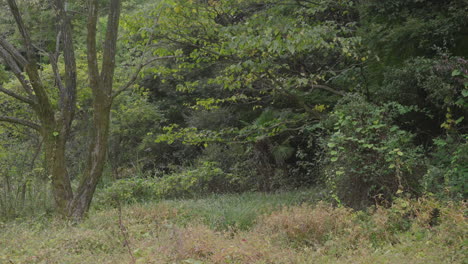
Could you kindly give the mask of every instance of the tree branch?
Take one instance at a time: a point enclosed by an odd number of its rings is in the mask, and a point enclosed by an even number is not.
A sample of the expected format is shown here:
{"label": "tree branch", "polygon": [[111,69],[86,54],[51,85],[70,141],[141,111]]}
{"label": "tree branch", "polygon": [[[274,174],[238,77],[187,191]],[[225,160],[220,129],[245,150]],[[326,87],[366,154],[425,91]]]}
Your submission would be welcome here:
{"label": "tree branch", "polygon": [[306,112],[312,115],[318,119],[320,119],[320,118],[319,114],[315,110],[308,106],[304,100],[304,98],[295,94],[288,90],[283,88],[283,84],[274,77],[271,72],[267,70],[266,73],[269,78],[275,87],[273,88],[276,90],[281,92],[282,93],[291,97],[297,101],[299,105],[303,107]]}
{"label": "tree branch", "polygon": [[34,101],[30,99],[17,94],[16,93],[12,91],[7,89],[0,85],[0,92],[2,92],[18,100],[31,105],[34,105],[35,103]]}
{"label": "tree branch", "polygon": [[0,120],[1,122],[5,122],[17,124],[29,127],[38,131],[40,131],[42,127],[37,124],[30,121],[25,120],[13,117],[7,116],[0,116]]}
{"label": "tree branch", "polygon": [[143,68],[152,63],[158,60],[169,59],[180,57],[182,57],[183,56],[178,56],[172,55],[170,56],[154,57],[145,62],[138,65],[138,66],[127,83],[123,85],[112,95],[112,99],[113,99],[126,90],[133,84],[135,83],[138,78],[139,74]]}
{"label": "tree branch", "polygon": [[215,51],[209,49],[200,45],[190,42],[191,41],[184,36],[179,34],[178,36],[184,38],[187,42],[180,41],[169,37],[168,35],[164,36],[164,38],[174,43],[180,44],[183,45],[188,45],[199,49],[207,52],[213,55],[220,57],[229,57],[231,56],[223,55]]}
{"label": "tree branch", "polygon": [[90,81],[90,87],[97,87],[99,83],[99,71],[97,58],[96,37],[97,32],[96,28],[98,16],[98,5],[97,0],[88,0],[88,11],[87,34],[87,53],[88,69]]}
{"label": "tree branch", "polygon": [[[39,103],[37,105],[42,113],[47,114],[49,121],[53,119],[53,111],[47,92],[43,86],[42,81],[40,75],[38,71],[38,67],[35,56],[35,50],[33,44],[18,8],[17,4],[15,0],[7,0],[10,10],[16,22],[19,31],[23,39],[27,54],[26,58],[27,60],[24,69],[29,78],[29,83],[34,91],[35,97]],[[24,85],[25,82],[21,73],[22,71],[18,74],[18,72],[16,75],[20,82],[22,82],[23,86],[27,91],[29,93],[27,85]],[[12,63],[13,65],[17,63]]]}
{"label": "tree branch", "polygon": [[60,54],[60,45],[61,33],[60,29],[57,33],[56,38],[56,46],[55,53],[51,53],[49,54],[50,62],[55,76],[57,87],[58,85],[59,91],[62,91],[64,88],[61,76],[60,75],[58,67],[58,61]]}
{"label": "tree branch", "polygon": [[[77,75],[75,52],[73,44],[72,31],[71,23],[66,11],[63,0],[54,0],[54,7],[57,13],[57,21],[59,29],[57,33],[56,42],[57,43],[56,50],[52,65],[55,69],[54,70],[60,89],[60,107],[62,112],[66,133],[68,133],[69,128],[74,117],[76,104],[76,97]],[[60,39],[62,40],[65,69],[65,84],[61,83],[61,78],[58,69],[58,65]]]}
{"label": "tree branch", "polygon": [[[50,63],[52,67],[55,78],[56,83],[58,88],[59,88],[59,94],[62,95],[62,93],[64,90],[64,86],[60,74],[58,66],[58,55],[57,53],[55,54],[50,54]],[[62,102],[63,100],[61,95],[60,100],[60,105],[64,104]]]}
{"label": "tree branch", "polygon": [[[169,56],[155,57],[145,62],[143,62],[143,56],[142,54],[140,61],[141,62],[137,67],[130,79],[126,84],[122,86],[115,92],[113,94],[111,98],[112,101],[120,94],[126,90],[133,84],[135,83],[138,78],[139,74],[144,67],[148,65],[157,60],[164,59],[179,57],[183,57],[181,56]],[[153,32],[149,37],[145,46],[142,52],[143,55],[151,45],[152,42],[155,36]],[[162,8],[159,13],[154,22],[155,25],[157,25],[162,11]]]}
{"label": "tree branch", "polygon": [[19,11],[19,9],[15,0],[7,0],[10,10],[16,22],[19,31],[23,39],[26,49],[27,53],[27,57],[30,63],[31,62],[35,60],[33,60],[34,56],[34,51],[31,39],[30,38],[29,34],[25,26],[21,15]]}
{"label": "tree branch", "polygon": [[313,86],[312,84],[312,89],[315,88],[317,88],[328,91],[337,95],[344,96],[345,96],[345,92],[344,92],[337,90],[334,89],[328,86],[324,85],[314,84]]}
{"label": "tree branch", "polygon": [[24,58],[18,50],[5,39],[2,37],[0,37],[0,46],[2,46],[4,50],[8,52],[14,59],[18,64],[19,66],[24,67],[27,63],[26,59]]}
{"label": "tree branch", "polygon": [[16,77],[21,84],[23,88],[28,94],[31,97],[33,97],[33,90],[29,83],[23,75],[22,71],[19,67],[17,63],[9,53],[0,45],[0,56],[4,59],[5,63],[9,66]]}
{"label": "tree branch", "polygon": [[116,42],[117,43],[119,20],[120,16],[121,4],[120,5],[121,0],[111,0],[108,18],[107,25],[106,35],[103,47],[103,57],[101,71],[101,79],[103,87],[101,87],[107,95],[111,96],[112,89],[113,79],[115,67],[115,57],[117,50]]}

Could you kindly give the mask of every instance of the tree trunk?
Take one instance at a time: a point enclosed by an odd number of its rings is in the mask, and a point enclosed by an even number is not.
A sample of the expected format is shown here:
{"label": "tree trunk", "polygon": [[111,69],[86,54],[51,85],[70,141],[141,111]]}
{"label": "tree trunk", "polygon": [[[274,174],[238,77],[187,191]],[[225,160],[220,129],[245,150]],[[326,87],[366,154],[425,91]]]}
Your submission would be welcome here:
{"label": "tree trunk", "polygon": [[52,180],[52,190],[55,202],[59,213],[63,216],[67,216],[68,212],[67,210],[69,205],[73,198],[73,194],[68,173],[66,166],[65,154],[66,142],[66,135],[63,135],[59,132],[51,130],[45,130],[43,134],[45,150],[46,166],[48,168],[48,172]]}
{"label": "tree trunk", "polygon": [[74,198],[69,207],[69,217],[76,221],[80,221],[89,208],[97,185],[102,176],[104,166],[106,159],[110,121],[110,111],[113,98],[112,93],[114,72],[115,68],[116,45],[117,41],[119,20],[120,16],[121,0],[111,0],[110,2],[106,34],[103,47],[103,56],[101,70],[99,74],[96,45],[96,25],[98,17],[98,4],[97,0],[89,0],[88,18],[87,53],[89,80],[93,95],[93,128],[90,139],[91,141],[88,156],[87,165],[82,180]]}
{"label": "tree trunk", "polygon": [[111,102],[108,100],[98,100],[96,99],[94,103],[93,128],[91,137],[91,143],[89,149],[87,164],[81,183],[69,208],[69,217],[74,220],[77,221],[81,220],[89,209],[96,187],[102,176],[107,152],[109,128]]}

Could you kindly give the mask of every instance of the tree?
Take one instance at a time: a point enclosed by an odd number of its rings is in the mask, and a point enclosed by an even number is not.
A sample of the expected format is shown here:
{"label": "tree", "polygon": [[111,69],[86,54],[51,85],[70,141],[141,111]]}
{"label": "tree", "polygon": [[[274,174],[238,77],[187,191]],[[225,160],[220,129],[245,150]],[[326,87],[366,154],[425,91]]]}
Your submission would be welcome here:
{"label": "tree", "polygon": [[[113,84],[118,31],[121,6],[121,0],[109,0],[107,26],[102,53],[102,64],[99,68],[97,42],[98,0],[88,0],[86,53],[89,78],[89,85],[92,91],[92,105],[93,113],[92,124],[93,128],[90,134],[87,164],[80,183],[76,191],[72,190],[70,177],[67,168],[65,157],[67,142],[70,138],[71,125],[75,117],[77,92],[77,69],[71,19],[64,0],[50,0],[55,12],[57,29],[56,36],[56,46],[54,52],[47,52],[34,44],[18,6],[17,1],[13,0],[7,0],[9,10],[15,21],[18,30],[21,36],[22,47],[18,48],[3,36],[0,37],[0,55],[3,61],[21,84],[22,91],[18,92],[0,85],[0,91],[9,96],[25,104],[31,108],[38,122],[2,115],[0,121],[22,125],[38,131],[44,141],[44,151],[47,169],[52,181],[53,193],[58,212],[62,215],[79,221],[88,210],[97,185],[102,175],[105,162],[109,129],[110,111],[113,99],[122,91],[130,87],[135,80],[141,67],[139,67],[130,81],[118,89],[113,91]],[[40,74],[37,53],[46,53],[53,70],[55,84],[58,94],[58,106],[52,105],[52,87],[46,87]],[[65,74],[61,76],[59,60],[62,54]]]}
{"label": "tree", "polygon": [[[269,190],[283,183],[273,184],[271,178],[289,177],[288,169],[294,170],[297,163],[305,161],[295,155],[307,141],[306,134],[312,135],[312,127],[326,115],[327,110],[349,91],[366,91],[366,86],[357,84],[369,55],[357,36],[356,11],[353,5],[347,1],[322,1],[318,4],[307,1],[199,1],[180,0],[175,1],[160,1],[167,3],[161,8],[158,3],[156,8],[149,5],[127,21],[126,28],[139,34],[131,34],[133,42],[137,45],[144,39],[153,42],[154,52],[161,54],[181,54],[180,58],[171,64],[158,65],[153,78],[147,82],[147,86],[159,103],[163,100],[175,100],[169,97],[163,98],[161,89],[165,84],[177,88],[179,93],[175,98],[185,114],[180,119],[168,118],[168,123],[175,123],[165,128],[161,136],[155,131],[156,142],[173,144],[194,144],[201,151],[205,151],[208,144],[240,144],[247,146],[245,153],[246,160],[255,160],[256,182],[266,182],[258,189]],[[298,184],[315,181],[314,177],[307,173],[294,173]],[[159,23],[151,24],[157,18]],[[154,89],[150,82],[157,84]]]}

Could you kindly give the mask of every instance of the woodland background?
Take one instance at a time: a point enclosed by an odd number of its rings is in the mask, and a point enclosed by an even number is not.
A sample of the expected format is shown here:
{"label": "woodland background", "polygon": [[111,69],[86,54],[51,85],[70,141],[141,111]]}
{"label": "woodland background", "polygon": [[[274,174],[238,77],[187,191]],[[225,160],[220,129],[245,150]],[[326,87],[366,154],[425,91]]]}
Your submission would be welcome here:
{"label": "woodland background", "polygon": [[[463,242],[466,210],[468,162],[468,2],[463,0],[162,0],[123,0],[118,33],[114,87],[125,85],[136,70],[135,82],[116,97],[112,104],[106,162],[91,207],[90,218],[110,213],[113,208],[141,204],[178,199],[206,199],[214,204],[213,195],[248,195],[254,193],[291,193],[291,204],[322,200],[332,205],[313,209],[294,209],[299,221],[320,215],[323,222],[335,218],[335,209],[343,217],[352,211],[397,208],[386,216],[396,221],[374,233],[392,230],[409,230],[396,218],[418,219],[418,212],[425,212],[425,226],[433,226],[439,217],[445,209],[458,207],[454,225],[460,224]],[[33,128],[16,123],[0,122],[0,222],[13,223],[30,219],[51,219],[56,213],[50,174],[44,154],[44,137]],[[71,123],[65,158],[72,187],[76,189],[85,170],[94,109],[86,61],[87,1],[71,0],[65,3],[74,36],[77,80],[75,120]],[[50,98],[52,107],[60,106],[53,64],[48,54],[57,48],[57,24],[51,0],[18,1],[18,5],[33,42],[39,72]],[[22,103],[6,93],[0,93],[0,114],[36,122],[36,117]],[[5,1],[0,1],[0,34],[13,44],[21,46],[21,37]],[[104,11],[97,19],[97,57],[102,59],[109,1],[98,0],[98,7]],[[0,67],[0,86],[22,95],[21,85],[5,62]],[[210,223],[223,230],[239,225],[242,214],[231,212],[231,223],[228,216]],[[213,263],[227,263],[225,258],[217,262],[211,254],[194,257],[188,253],[171,259],[184,260],[210,259]],[[282,215],[265,220],[273,230],[288,214],[285,210]],[[172,211],[162,202],[160,213],[169,219]],[[293,242],[301,244],[303,231],[296,233],[292,230]],[[63,60],[57,62],[60,75],[66,75]],[[306,245],[316,244],[325,237],[308,239]],[[371,241],[396,242],[388,236]]]}
{"label": "woodland background", "polygon": [[[113,199],[115,195],[126,201],[194,196],[215,193],[254,191],[270,191],[320,185],[327,186],[324,196],[332,196],[335,201],[357,208],[390,200],[398,194],[416,197],[429,193],[448,199],[465,199],[468,168],[467,134],[467,6],[465,1],[300,1],[142,1],[124,1],[118,44],[116,83],[126,82],[126,77],[140,61],[157,56],[164,59],[155,60],[141,72],[139,81],[113,103],[107,163],[98,192],[98,200]],[[52,210],[49,194],[49,180],[41,149],[42,138],[31,129],[5,123],[1,123],[1,183],[0,208],[2,219]],[[90,91],[84,81],[78,88],[78,115],[72,126],[70,148],[66,156],[73,182],[79,180],[85,158],[85,134],[90,132]],[[19,1],[33,40],[44,50],[53,49],[55,44],[53,15],[47,1]],[[69,1],[67,7],[72,15],[73,30],[76,34],[78,80],[87,80],[87,69],[79,63],[85,59],[84,35],[86,6],[84,1]],[[31,118],[31,114],[12,98],[4,94],[0,97],[2,112],[18,117]],[[13,20],[6,7],[1,18],[2,34],[13,40],[18,39]],[[2,86],[15,90],[18,84],[7,67],[0,70]],[[38,52],[40,73],[46,81],[53,73],[47,57]],[[104,18],[98,21],[98,29],[104,31]]]}

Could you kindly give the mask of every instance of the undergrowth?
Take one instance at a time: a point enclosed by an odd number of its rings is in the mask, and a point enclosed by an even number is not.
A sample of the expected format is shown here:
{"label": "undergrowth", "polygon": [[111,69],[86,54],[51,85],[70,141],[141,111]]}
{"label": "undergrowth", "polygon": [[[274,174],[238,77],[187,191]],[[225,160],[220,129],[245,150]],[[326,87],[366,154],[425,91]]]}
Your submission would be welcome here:
{"label": "undergrowth", "polygon": [[251,193],[240,195],[213,196],[204,199],[188,200],[171,200],[154,203],[127,205],[122,208],[122,220],[128,232],[128,240],[123,237],[119,226],[118,210],[110,208],[93,212],[82,224],[72,225],[61,220],[47,218],[1,224],[0,241],[0,263],[132,263],[132,256],[127,252],[127,242],[137,263],[341,263],[465,263],[467,239],[466,203],[444,203],[431,198],[422,198],[415,200],[399,198],[388,208],[378,207],[359,212],[343,207],[336,207],[324,202],[316,202],[311,191],[272,194]]}

